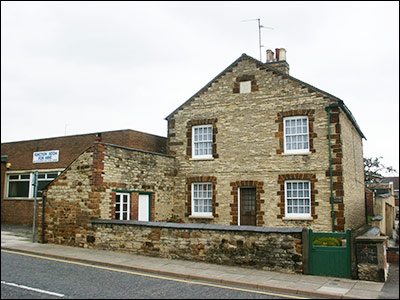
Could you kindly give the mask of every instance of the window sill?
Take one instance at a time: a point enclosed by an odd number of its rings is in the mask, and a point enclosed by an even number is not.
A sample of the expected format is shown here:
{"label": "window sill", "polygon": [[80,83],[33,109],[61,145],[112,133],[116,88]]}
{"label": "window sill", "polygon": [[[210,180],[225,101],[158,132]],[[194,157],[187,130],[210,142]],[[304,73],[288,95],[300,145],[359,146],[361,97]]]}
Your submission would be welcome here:
{"label": "window sill", "polygon": [[191,215],[190,214],[189,219],[214,219],[214,217],[212,216],[205,216],[195,215]]}
{"label": "window sill", "polygon": [[214,160],[214,158],[212,157],[206,158],[208,157],[204,158],[191,158],[188,160],[193,161],[209,160]]}
{"label": "window sill", "polygon": [[[25,201],[32,201],[36,200],[34,198],[22,197],[7,197],[9,198],[4,198],[5,201],[9,200],[12,201],[20,200]],[[42,200],[42,197],[37,197],[37,200]]]}
{"label": "window sill", "polygon": [[313,217],[296,217],[292,216],[294,217],[285,217],[281,218],[284,220],[291,221],[313,221]]}
{"label": "window sill", "polygon": [[309,151],[307,152],[291,153],[282,153],[283,156],[287,156],[298,155],[309,155],[313,153]]}

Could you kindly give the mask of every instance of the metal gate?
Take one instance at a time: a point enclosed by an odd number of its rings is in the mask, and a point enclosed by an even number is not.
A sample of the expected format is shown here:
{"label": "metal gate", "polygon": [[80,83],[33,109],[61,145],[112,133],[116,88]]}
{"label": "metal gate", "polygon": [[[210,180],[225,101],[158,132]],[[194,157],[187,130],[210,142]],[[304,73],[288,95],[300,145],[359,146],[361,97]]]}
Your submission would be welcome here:
{"label": "metal gate", "polygon": [[[351,232],[349,229],[344,233],[327,232],[321,233],[314,233],[311,228],[309,231],[309,269],[311,275],[317,275],[338,277],[351,278]],[[328,246],[314,245],[314,237],[332,237],[341,239],[342,242],[342,246]]]}

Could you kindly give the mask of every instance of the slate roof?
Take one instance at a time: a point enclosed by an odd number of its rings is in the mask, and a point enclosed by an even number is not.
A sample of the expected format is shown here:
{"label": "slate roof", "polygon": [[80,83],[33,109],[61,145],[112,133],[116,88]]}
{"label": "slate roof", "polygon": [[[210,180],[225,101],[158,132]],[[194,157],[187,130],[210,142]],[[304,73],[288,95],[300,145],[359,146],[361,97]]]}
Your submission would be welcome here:
{"label": "slate roof", "polygon": [[393,182],[394,188],[394,190],[399,190],[399,178],[398,176],[396,177],[385,177],[379,182],[382,183],[386,183]]}

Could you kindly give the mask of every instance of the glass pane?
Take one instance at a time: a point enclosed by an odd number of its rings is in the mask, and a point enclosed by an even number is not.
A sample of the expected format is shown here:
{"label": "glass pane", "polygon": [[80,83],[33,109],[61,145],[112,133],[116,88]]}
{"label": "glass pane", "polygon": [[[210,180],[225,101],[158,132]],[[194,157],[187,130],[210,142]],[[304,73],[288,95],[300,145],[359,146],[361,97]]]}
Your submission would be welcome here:
{"label": "glass pane", "polygon": [[48,179],[53,178],[55,178],[59,175],[56,173],[48,173],[47,176]]}
{"label": "glass pane", "polygon": [[120,211],[120,203],[116,203],[116,211]]}
{"label": "glass pane", "polygon": [[29,174],[27,175],[21,175],[21,179],[28,179],[29,180],[30,179],[30,175]]}
{"label": "glass pane", "polygon": [[44,179],[45,178],[45,174],[38,174],[38,179]]}
{"label": "glass pane", "polygon": [[9,179],[19,179],[19,175],[9,175]]}
{"label": "glass pane", "polygon": [[127,213],[123,213],[123,217],[122,218],[123,220],[127,220]]}
{"label": "glass pane", "polygon": [[120,218],[120,214],[121,213],[117,212],[115,214],[115,219],[119,220]]}
{"label": "glass pane", "polygon": [[9,192],[8,197],[23,197],[28,198],[29,196],[29,181],[21,181],[17,182],[9,182]]}

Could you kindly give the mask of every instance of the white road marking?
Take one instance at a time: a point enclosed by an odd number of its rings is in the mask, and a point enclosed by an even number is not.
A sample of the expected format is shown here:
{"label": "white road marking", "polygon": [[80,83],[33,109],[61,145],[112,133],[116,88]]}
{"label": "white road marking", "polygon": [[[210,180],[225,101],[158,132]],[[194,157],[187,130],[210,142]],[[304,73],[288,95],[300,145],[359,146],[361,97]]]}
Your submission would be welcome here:
{"label": "white road marking", "polygon": [[63,259],[47,257],[45,256],[26,253],[9,250],[1,249],[2,252],[9,253],[42,259],[60,262],[77,265],[94,268],[111,271],[129,274],[141,276],[146,277],[172,281],[190,284],[208,286],[226,289],[246,292],[260,294],[275,296],[293,299],[311,299],[309,298],[300,296],[288,295],[263,291],[249,289],[236,287],[232,287],[223,285],[209,283],[203,282],[198,282],[190,280],[173,278],[171,277],[157,275],[147,274],[141,272],[131,271],[109,267],[78,262]]}
{"label": "white road marking", "polygon": [[35,292],[47,294],[59,297],[64,297],[65,295],[58,293],[48,291],[34,288],[26,286],[13,283],[2,281],[1,280],[1,284],[3,284],[11,286],[28,290],[35,291]]}

